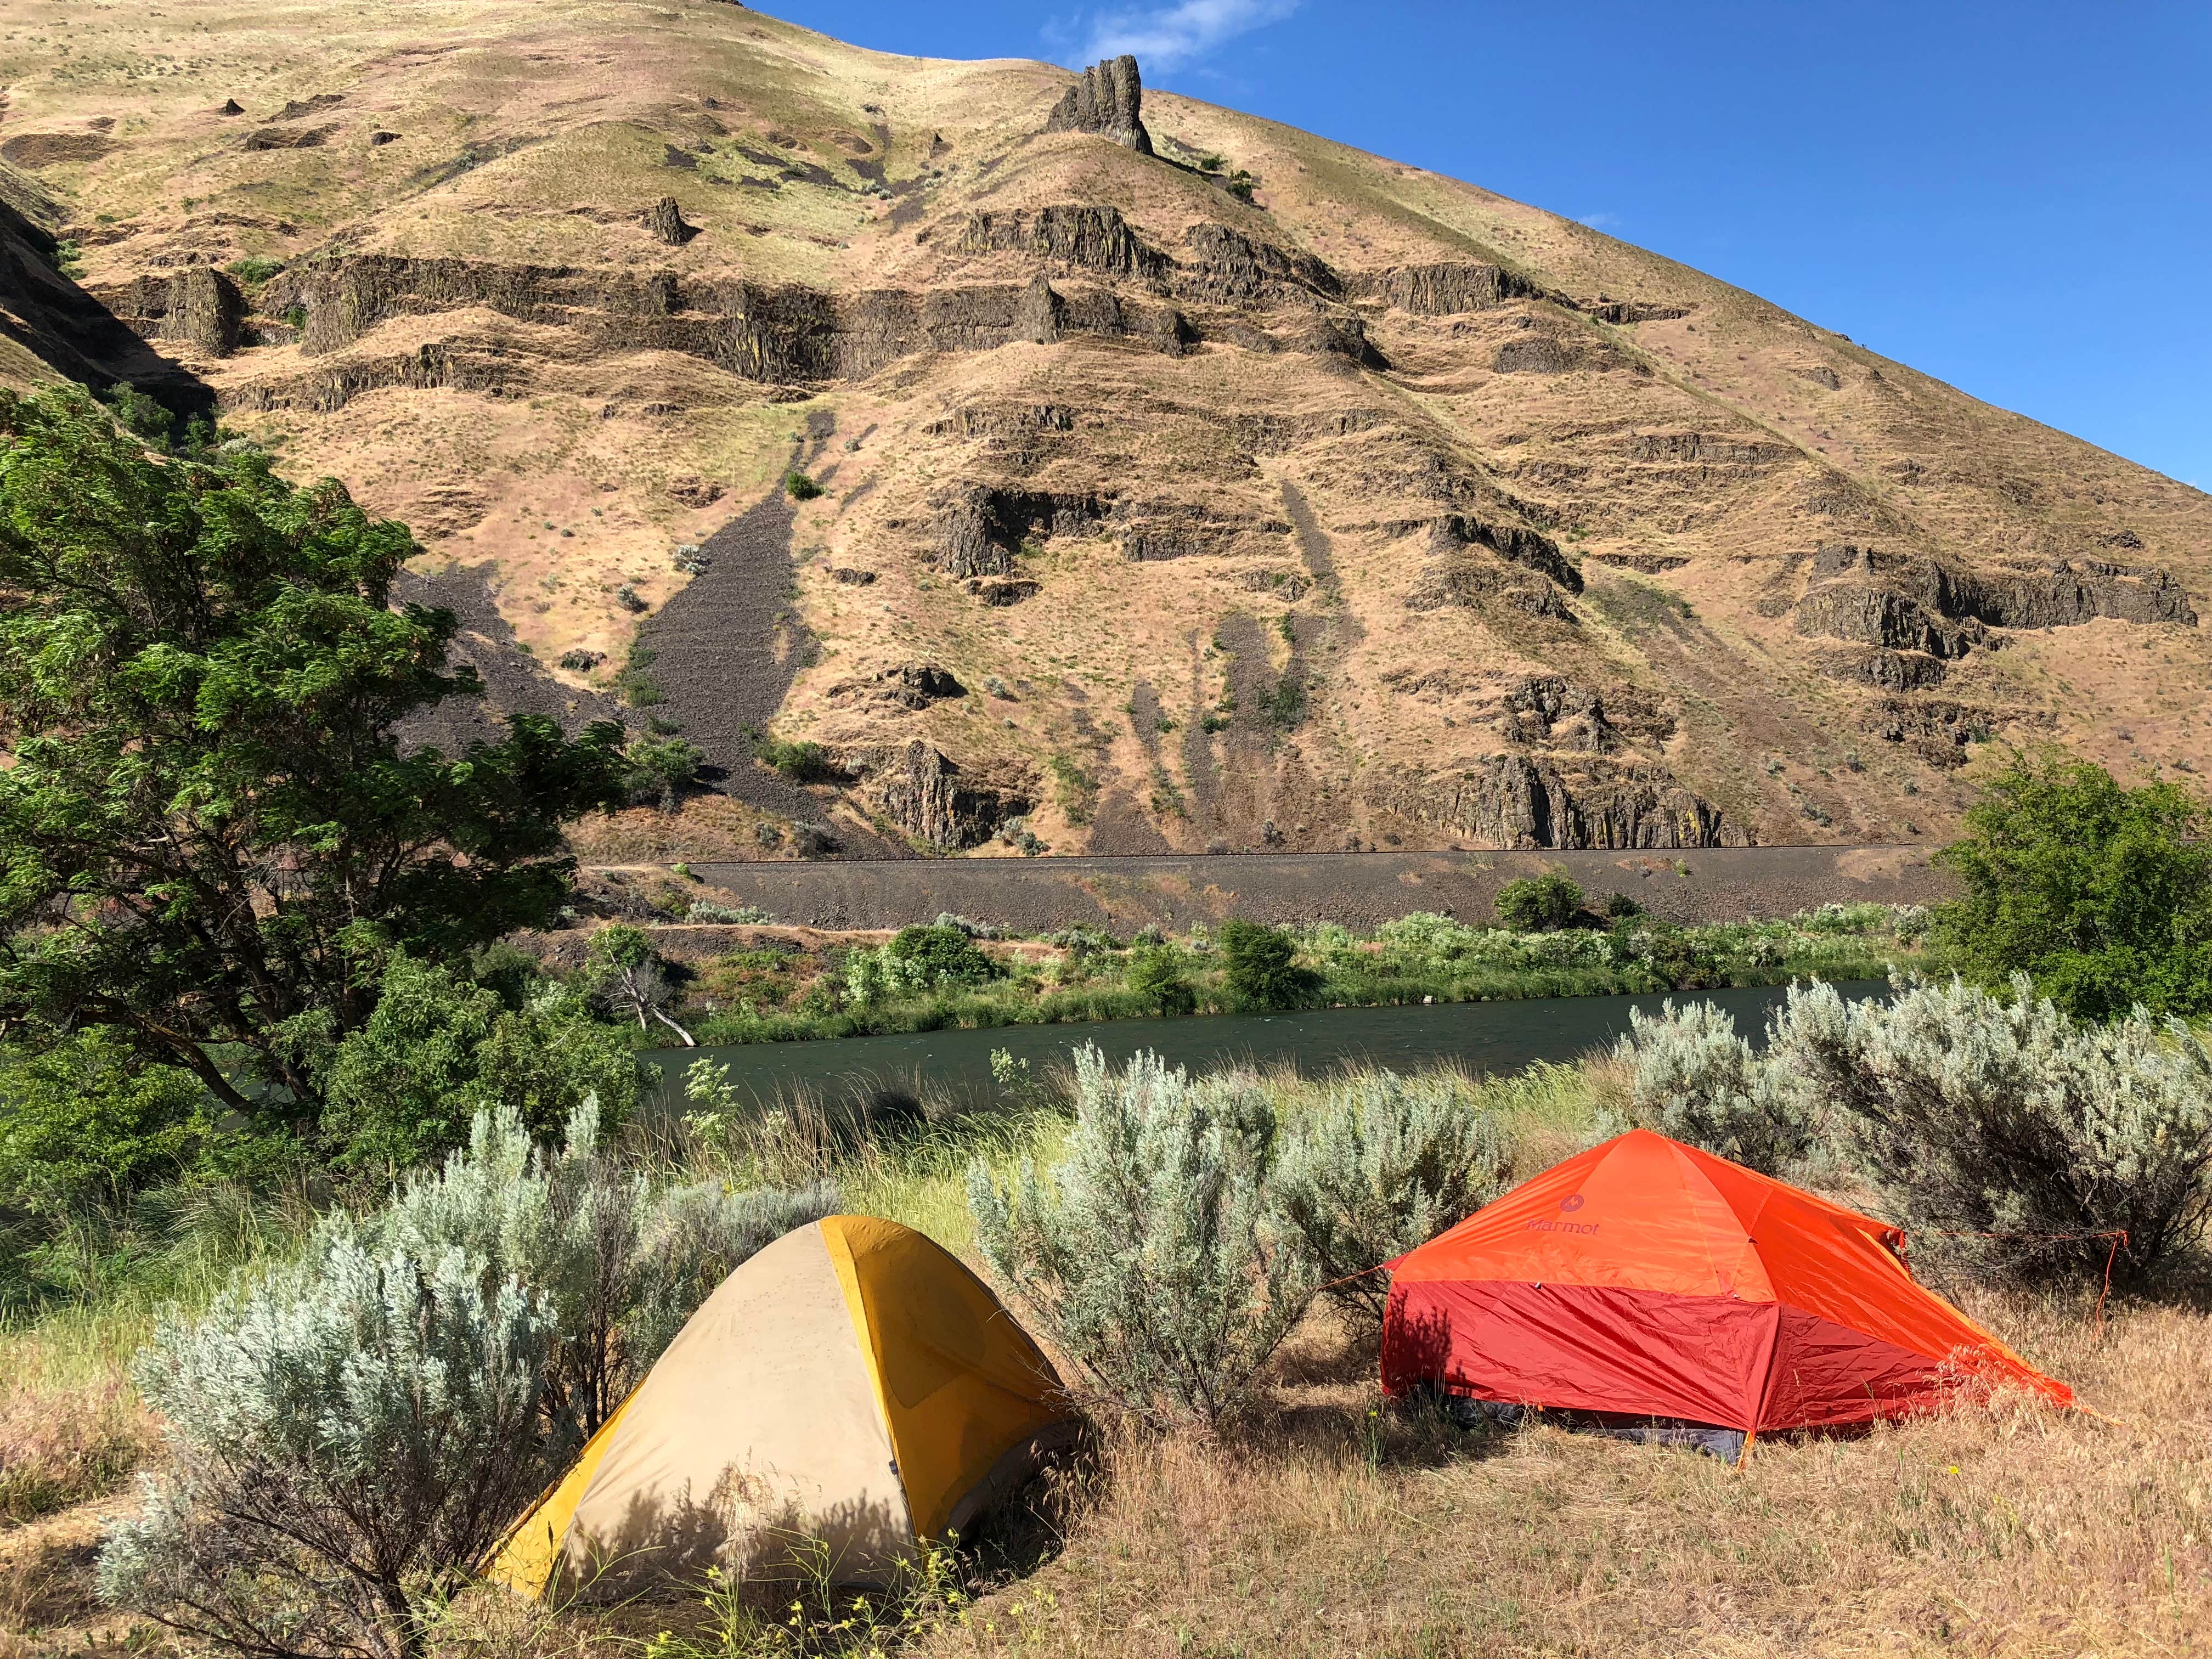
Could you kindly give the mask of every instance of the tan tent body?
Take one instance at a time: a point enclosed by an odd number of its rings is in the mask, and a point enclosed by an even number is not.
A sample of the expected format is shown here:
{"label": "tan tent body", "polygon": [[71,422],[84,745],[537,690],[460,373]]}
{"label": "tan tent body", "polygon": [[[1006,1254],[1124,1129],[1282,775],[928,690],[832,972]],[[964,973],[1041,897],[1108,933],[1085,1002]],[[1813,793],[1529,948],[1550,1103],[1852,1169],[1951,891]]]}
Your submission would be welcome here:
{"label": "tan tent body", "polygon": [[957,1532],[1031,1474],[1040,1457],[1074,1431],[1051,1365],[980,1279],[923,1235],[887,1220],[841,1215],[805,1226],[763,1249],[732,1274],[689,1322],[637,1389],[590,1441],[562,1484],[515,1527],[491,1561],[490,1576],[527,1595],[539,1595],[559,1571],[580,1582],[638,1572],[695,1574],[712,1562],[740,1572],[786,1558],[798,1537],[826,1543],[840,1582],[878,1580],[921,1540]]}

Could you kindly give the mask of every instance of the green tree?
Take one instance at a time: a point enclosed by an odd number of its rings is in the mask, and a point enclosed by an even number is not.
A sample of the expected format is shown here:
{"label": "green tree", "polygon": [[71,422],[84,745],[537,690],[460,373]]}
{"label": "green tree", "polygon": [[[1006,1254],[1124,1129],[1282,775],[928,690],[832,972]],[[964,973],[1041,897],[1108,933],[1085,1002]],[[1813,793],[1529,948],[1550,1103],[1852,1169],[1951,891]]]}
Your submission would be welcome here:
{"label": "green tree", "polygon": [[[383,955],[394,945],[430,961],[453,959],[517,927],[549,921],[570,884],[560,823],[623,793],[619,730],[610,724],[571,744],[544,717],[515,716],[506,742],[472,744],[463,756],[401,747],[399,722],[451,696],[481,694],[474,672],[445,666],[456,623],[448,612],[389,605],[392,580],[415,546],[404,526],[368,519],[334,481],[295,489],[257,453],[156,459],[82,392],[0,393],[0,740],[16,763],[0,775],[0,1018],[35,1042],[76,1029],[108,1027],[149,1060],[184,1066],[226,1104],[310,1126],[320,1113],[319,1062],[372,1012]],[[256,1104],[234,1079],[240,1071],[274,1086]]]}
{"label": "green tree", "polygon": [[337,1162],[353,1168],[403,1168],[465,1144],[477,1114],[507,1110],[540,1139],[555,1135],[586,1099],[597,1099],[602,1120],[617,1122],[632,1109],[642,1085],[641,1065],[623,1033],[594,1020],[574,1000],[541,995],[510,1008],[494,988],[403,954],[395,956],[383,976],[376,1006],[364,1025],[340,1043],[329,1071],[323,1128]]}
{"label": "green tree", "polygon": [[1288,934],[1279,929],[1233,919],[1222,924],[1217,935],[1228,988],[1239,1004],[1251,1009],[1273,1010],[1298,1007],[1311,999],[1316,982],[1315,975],[1295,965],[1293,944]]}
{"label": "green tree", "polygon": [[2078,1019],[2120,1018],[2138,1004],[2158,1014],[2200,1015],[2212,1011],[2212,844],[2207,844],[2208,807],[2201,797],[2170,781],[2124,788],[2102,769],[2053,751],[2031,756],[2016,752],[1966,815],[1966,834],[1936,859],[1962,878],[1964,895],[1936,912],[1936,934],[1966,976],[1999,990],[2014,973],[2027,973],[2037,992]]}
{"label": "green tree", "polygon": [[94,1206],[118,1207],[141,1189],[179,1176],[198,1162],[216,1133],[206,1091],[192,1076],[175,1067],[146,1064],[130,1047],[97,1031],[75,1034],[42,1051],[10,1056],[0,1066],[0,1206],[51,1219],[81,1214]]}
{"label": "green tree", "polygon": [[1494,901],[1497,915],[1504,927],[1521,932],[1551,932],[1567,927],[1583,909],[1584,896],[1581,888],[1562,872],[1554,871],[1541,876],[1510,881],[1502,886]]}
{"label": "green tree", "polygon": [[1162,945],[1139,948],[1131,953],[1127,978],[1128,988],[1160,1015],[1185,1015],[1195,1009],[1195,994],[1184,971],[1181,954],[1171,946]]}
{"label": "green tree", "polygon": [[927,983],[983,984],[998,976],[999,967],[959,927],[947,926],[910,926],[902,928],[884,947],[890,956],[912,963],[920,969]]}

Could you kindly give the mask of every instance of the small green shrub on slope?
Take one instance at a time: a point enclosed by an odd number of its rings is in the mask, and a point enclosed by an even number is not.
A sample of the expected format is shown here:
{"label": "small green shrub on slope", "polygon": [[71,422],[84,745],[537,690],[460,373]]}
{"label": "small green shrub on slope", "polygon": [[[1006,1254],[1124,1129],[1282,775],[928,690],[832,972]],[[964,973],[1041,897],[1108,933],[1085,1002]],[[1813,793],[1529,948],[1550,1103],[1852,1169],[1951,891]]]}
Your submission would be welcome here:
{"label": "small green shrub on slope", "polygon": [[1141,947],[1131,952],[1127,981],[1128,988],[1148,1012],[1162,1016],[1188,1015],[1195,1010],[1196,994],[1185,971],[1182,955],[1171,945],[1161,945]]}
{"label": "small green shrub on slope", "polygon": [[1584,896],[1579,886],[1562,872],[1553,872],[1538,877],[1521,878],[1503,884],[1494,900],[1495,911],[1503,927],[1523,932],[1549,932],[1563,928],[1571,922],[1583,908]]}
{"label": "small green shrub on slope", "polygon": [[1296,965],[1294,941],[1282,930],[1233,919],[1222,924],[1217,934],[1227,988],[1238,1006],[1254,1010],[1284,1010],[1303,1006],[1313,999],[1318,982],[1316,975]]}

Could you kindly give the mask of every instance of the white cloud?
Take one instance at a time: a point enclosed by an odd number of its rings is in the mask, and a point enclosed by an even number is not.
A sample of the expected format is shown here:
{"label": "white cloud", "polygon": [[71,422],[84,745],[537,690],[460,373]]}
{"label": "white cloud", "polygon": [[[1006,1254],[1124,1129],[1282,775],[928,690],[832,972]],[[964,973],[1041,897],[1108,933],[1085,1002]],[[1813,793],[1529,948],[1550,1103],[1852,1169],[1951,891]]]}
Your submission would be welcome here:
{"label": "white cloud", "polygon": [[1097,15],[1087,19],[1086,44],[1077,56],[1085,64],[1125,53],[1135,54],[1145,71],[1176,70],[1204,58],[1234,38],[1286,18],[1295,10],[1298,0],[1180,0],[1179,3],[1149,10],[1124,10]]}
{"label": "white cloud", "polygon": [[1578,222],[1585,226],[1602,231],[1607,231],[1620,225],[1622,222],[1619,216],[1609,212],[1597,212],[1581,216]]}

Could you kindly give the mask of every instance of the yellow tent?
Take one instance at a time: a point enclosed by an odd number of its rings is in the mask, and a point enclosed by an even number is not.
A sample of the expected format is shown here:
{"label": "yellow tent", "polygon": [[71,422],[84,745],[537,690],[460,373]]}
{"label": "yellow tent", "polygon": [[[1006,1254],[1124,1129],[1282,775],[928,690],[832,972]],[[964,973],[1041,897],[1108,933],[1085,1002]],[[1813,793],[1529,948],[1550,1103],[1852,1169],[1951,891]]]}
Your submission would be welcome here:
{"label": "yellow tent", "polygon": [[494,1554],[489,1575],[525,1595],[540,1595],[560,1569],[580,1581],[637,1571],[696,1573],[712,1563],[738,1572],[785,1557],[798,1536],[826,1543],[838,1582],[876,1580],[923,1540],[959,1530],[1027,1479],[1044,1454],[1073,1437],[1054,1370],[989,1290],[953,1256],[921,1235],[889,1220],[839,1215],[800,1228],[760,1251],[732,1274],[688,1322],[639,1387],[590,1441],[562,1482],[516,1525]]}

